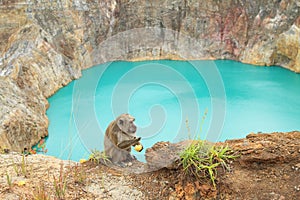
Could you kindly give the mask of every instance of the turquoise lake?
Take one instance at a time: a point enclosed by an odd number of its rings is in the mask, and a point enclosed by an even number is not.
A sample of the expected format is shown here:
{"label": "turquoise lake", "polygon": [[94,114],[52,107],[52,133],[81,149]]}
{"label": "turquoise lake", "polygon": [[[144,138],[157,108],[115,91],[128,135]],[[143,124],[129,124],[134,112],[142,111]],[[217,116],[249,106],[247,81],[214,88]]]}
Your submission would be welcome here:
{"label": "turquoise lake", "polygon": [[[279,67],[259,67],[232,61],[221,60],[213,61],[179,61],[162,60],[158,61],[126,62],[122,61],[102,64],[83,71],[83,75],[80,79],[73,81],[68,85],[49,98],[50,108],[46,111],[49,118],[49,135],[46,142],[47,154],[63,159],[78,160],[82,158],[87,158],[93,149],[103,150],[103,135],[109,123],[122,113],[129,113],[136,118],[137,136],[143,137],[141,141],[145,149],[160,141],[168,141],[175,142],[191,138],[197,138],[206,139],[214,142],[229,139],[244,137],[251,132],[271,132],[300,130],[300,75]],[[144,151],[137,153],[132,151],[139,160],[144,160]]]}

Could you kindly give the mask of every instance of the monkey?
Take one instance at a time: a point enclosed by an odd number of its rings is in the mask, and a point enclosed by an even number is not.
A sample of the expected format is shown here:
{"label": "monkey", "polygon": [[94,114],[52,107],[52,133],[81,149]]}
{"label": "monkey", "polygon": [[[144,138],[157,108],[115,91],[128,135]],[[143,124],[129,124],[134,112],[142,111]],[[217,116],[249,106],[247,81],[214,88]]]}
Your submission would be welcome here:
{"label": "monkey", "polygon": [[141,137],[136,137],[136,132],[137,128],[135,124],[134,125],[135,118],[130,115],[126,113],[127,114],[122,114],[109,124],[106,130],[104,140],[104,150],[105,154],[109,157],[113,164],[117,164],[122,166],[125,163],[137,159],[131,155],[131,146],[140,145],[142,146],[141,151],[143,150],[142,144],[140,143]]}

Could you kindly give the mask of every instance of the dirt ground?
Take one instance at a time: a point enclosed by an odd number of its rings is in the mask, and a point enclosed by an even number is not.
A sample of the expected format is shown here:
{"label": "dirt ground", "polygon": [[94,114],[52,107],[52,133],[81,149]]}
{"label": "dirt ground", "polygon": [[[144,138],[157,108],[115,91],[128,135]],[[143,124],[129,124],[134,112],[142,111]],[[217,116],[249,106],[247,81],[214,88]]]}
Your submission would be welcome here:
{"label": "dirt ground", "polygon": [[[26,169],[24,174],[22,156],[13,154],[0,154],[1,165],[0,172],[1,177],[0,182],[0,199],[47,199],[42,197],[44,193],[50,199],[59,199],[57,191],[63,187],[59,185],[60,182],[65,183],[62,199],[171,199],[222,199],[251,200],[255,199],[260,200],[300,200],[300,132],[290,132],[288,133],[256,134],[249,134],[246,138],[242,139],[226,141],[229,146],[241,155],[230,164],[231,171],[224,171],[221,167],[218,169],[217,184],[216,188],[213,187],[208,177],[204,176],[199,180],[183,172],[180,168],[175,170],[161,169],[154,172],[150,172],[137,174],[133,173],[129,170],[119,168],[113,169],[102,164],[93,163],[89,161],[84,163],[64,162],[51,157],[39,155],[30,156],[26,157]],[[8,183],[7,175],[12,179],[11,184]],[[26,182],[23,185],[21,181]]]}

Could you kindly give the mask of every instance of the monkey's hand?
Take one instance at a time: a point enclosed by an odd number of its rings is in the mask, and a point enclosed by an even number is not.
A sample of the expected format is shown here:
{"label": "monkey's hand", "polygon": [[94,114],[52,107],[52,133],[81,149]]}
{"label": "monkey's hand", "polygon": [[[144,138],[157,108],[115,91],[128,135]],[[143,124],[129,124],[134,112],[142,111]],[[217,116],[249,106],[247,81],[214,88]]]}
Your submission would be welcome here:
{"label": "monkey's hand", "polygon": [[143,145],[142,144],[139,144],[135,145],[134,149],[138,152],[141,152],[143,149]]}
{"label": "monkey's hand", "polygon": [[141,137],[137,137],[139,138],[130,139],[132,140],[127,140],[123,141],[116,146],[120,147],[118,148],[125,149],[129,147],[137,145],[141,139]]}

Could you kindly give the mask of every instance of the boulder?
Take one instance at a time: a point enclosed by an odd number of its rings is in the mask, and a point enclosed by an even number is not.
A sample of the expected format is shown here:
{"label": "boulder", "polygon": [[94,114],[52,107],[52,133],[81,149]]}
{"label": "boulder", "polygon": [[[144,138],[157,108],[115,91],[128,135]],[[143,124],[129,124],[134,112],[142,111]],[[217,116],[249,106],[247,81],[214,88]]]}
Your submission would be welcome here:
{"label": "boulder", "polygon": [[155,144],[150,148],[147,149],[145,155],[148,167],[152,170],[158,170],[164,168],[172,169],[176,169],[179,167],[180,161],[180,153],[191,144],[192,144],[192,140],[188,140],[176,143],[164,142],[159,142]]}

